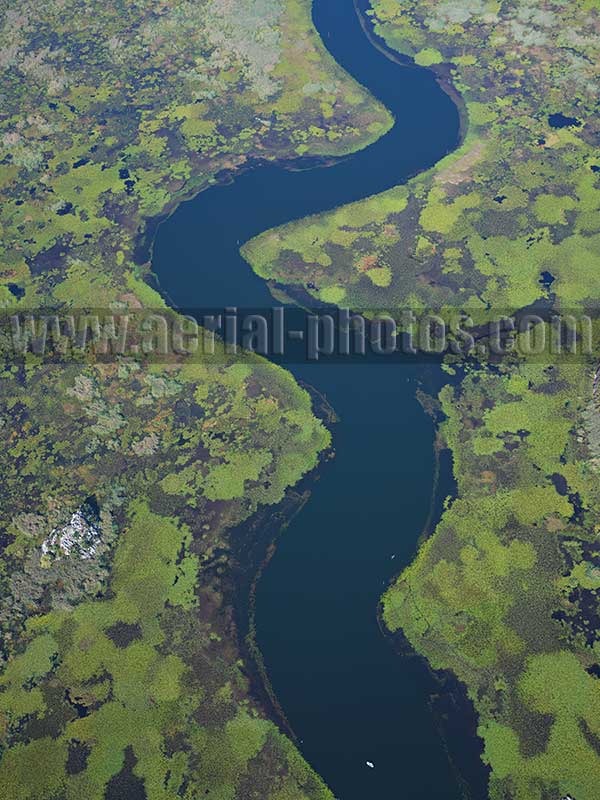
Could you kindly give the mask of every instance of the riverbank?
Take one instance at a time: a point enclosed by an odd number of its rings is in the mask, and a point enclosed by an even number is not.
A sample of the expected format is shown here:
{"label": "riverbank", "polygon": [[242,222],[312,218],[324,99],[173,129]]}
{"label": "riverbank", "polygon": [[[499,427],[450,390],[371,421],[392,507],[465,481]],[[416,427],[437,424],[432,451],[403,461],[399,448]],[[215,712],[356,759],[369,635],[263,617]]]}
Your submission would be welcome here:
{"label": "riverbank", "polygon": [[[272,686],[264,659],[256,639],[256,593],[259,582],[275,553],[278,543],[296,517],[310,500],[312,490],[331,460],[335,458],[333,446],[321,453],[318,465],[293,488],[288,489],[285,497],[277,506],[263,507],[230,534],[231,542],[232,560],[235,565],[230,583],[230,603],[234,612],[240,650],[245,662],[245,671],[250,681],[252,696],[256,698],[273,721],[298,745],[298,739]],[[305,389],[312,395],[314,414],[329,428],[339,420],[334,410],[315,388],[304,385]]]}
{"label": "riverbank", "polygon": [[[488,794],[489,769],[482,762],[484,743],[478,736],[478,718],[465,686],[449,671],[433,670],[424,656],[416,651],[402,631],[391,632],[383,618],[383,597],[377,607],[378,624],[383,637],[387,639],[399,659],[413,658],[418,661],[431,680],[430,710],[440,736],[443,742],[463,800],[483,800]],[[436,431],[433,449],[435,462],[430,511],[416,546],[414,555],[432,537],[445,509],[457,496],[457,485],[453,472],[452,452],[443,438],[439,427],[443,417],[439,401],[432,395],[419,390],[417,396],[424,413],[434,421]],[[401,577],[404,568],[390,579],[388,588],[394,585]],[[465,747],[465,740],[470,740],[472,747]]]}
{"label": "riverbank", "polygon": [[[434,440],[433,421],[424,414],[414,395],[427,370],[424,364],[368,363],[360,359],[333,365],[309,364],[300,359],[288,365],[297,381],[316,386],[342,419],[335,431],[335,457],[313,485],[310,501],[293,517],[275,549],[263,542],[270,557],[255,588],[256,638],[272,688],[262,695],[276,717],[278,704],[296,735],[303,755],[343,800],[405,795],[426,800],[459,800],[461,791],[427,708],[433,685],[423,665],[412,659],[398,659],[379,630],[375,608],[391,574],[414,558],[416,542],[430,512]],[[252,272],[239,253],[239,244],[274,226],[377,193],[432,165],[457,144],[459,124],[457,111],[431,72],[423,69],[402,69],[375,49],[365,37],[358,17],[348,13],[348,0],[316,1],[313,14],[322,37],[343,67],[356,67],[362,84],[390,97],[402,121],[376,144],[325,169],[287,171],[273,164],[242,173],[232,184],[216,186],[184,205],[159,227],[154,252],[154,265],[162,286],[178,307],[269,309],[274,301],[265,281]],[[398,776],[399,759],[403,769],[402,781]]]}

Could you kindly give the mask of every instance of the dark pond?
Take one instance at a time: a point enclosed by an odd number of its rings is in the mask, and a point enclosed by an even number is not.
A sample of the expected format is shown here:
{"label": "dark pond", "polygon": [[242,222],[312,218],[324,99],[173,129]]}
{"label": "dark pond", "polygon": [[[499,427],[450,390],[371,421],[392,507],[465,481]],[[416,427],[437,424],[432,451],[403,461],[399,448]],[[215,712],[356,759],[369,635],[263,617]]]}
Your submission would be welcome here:
{"label": "dark pond", "polygon": [[[289,526],[259,583],[256,600],[257,637],[274,690],[308,760],[342,800],[417,798],[424,800],[458,800],[464,793],[428,705],[436,684],[419,659],[398,656],[379,630],[376,613],[379,598],[389,580],[413,559],[419,537],[430,512],[434,476],[433,425],[414,396],[420,382],[430,386],[441,380],[439,366],[387,363],[307,364],[298,359],[288,366],[297,378],[323,393],[342,419],[334,428],[336,458],[324,467],[307,505]],[[293,171],[268,164],[242,174],[232,184],[214,187],[183,206],[159,228],[154,250],[154,269],[173,304],[183,308],[269,308],[274,304],[268,289],[239,256],[239,243],[275,225],[382,191],[431,166],[459,143],[459,115],[456,107],[429,71],[404,65],[364,30],[351,0],[314,0],[314,21],[327,47],[339,63],[386,104],[398,121],[392,131],[370,148],[327,168]],[[467,706],[452,710],[446,727],[452,732],[452,756],[469,782],[474,800],[485,798],[485,774],[478,761],[479,745],[472,735],[473,719]],[[442,470],[441,493],[452,485],[448,465]]]}
{"label": "dark pond", "polygon": [[549,123],[551,128],[560,129],[568,127],[581,127],[581,121],[574,117],[567,116],[562,113],[556,113],[549,116]]}

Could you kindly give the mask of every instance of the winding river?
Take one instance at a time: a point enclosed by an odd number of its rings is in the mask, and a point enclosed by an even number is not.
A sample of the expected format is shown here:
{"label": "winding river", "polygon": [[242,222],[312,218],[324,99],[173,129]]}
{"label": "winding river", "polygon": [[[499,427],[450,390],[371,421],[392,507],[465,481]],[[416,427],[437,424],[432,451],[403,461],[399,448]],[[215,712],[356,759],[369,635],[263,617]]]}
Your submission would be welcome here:
{"label": "winding river", "polygon": [[[399,658],[379,629],[376,612],[379,598],[389,580],[414,558],[417,543],[430,511],[434,472],[433,423],[418,404],[414,393],[420,383],[440,382],[439,368],[415,364],[352,362],[344,364],[290,364],[294,376],[321,392],[342,419],[333,429],[336,458],[324,467],[306,506],[292,521],[259,582],[256,595],[257,638],[274,691],[306,757],[341,800],[379,800],[401,798],[432,800],[484,799],[485,781],[467,712],[450,714],[453,759],[470,787],[469,795],[453,766],[428,705],[436,684],[419,658]],[[395,127],[373,146],[326,169],[287,170],[278,165],[263,165],[238,176],[233,183],[215,186],[182,206],[158,230],[152,261],[162,287],[176,307],[269,308],[274,304],[267,287],[240,256],[238,243],[279,224],[380,192],[433,165],[459,143],[458,109],[430,71],[408,65],[377,41],[362,8],[354,9],[353,0],[314,0],[314,23],[335,59],[394,113]]]}

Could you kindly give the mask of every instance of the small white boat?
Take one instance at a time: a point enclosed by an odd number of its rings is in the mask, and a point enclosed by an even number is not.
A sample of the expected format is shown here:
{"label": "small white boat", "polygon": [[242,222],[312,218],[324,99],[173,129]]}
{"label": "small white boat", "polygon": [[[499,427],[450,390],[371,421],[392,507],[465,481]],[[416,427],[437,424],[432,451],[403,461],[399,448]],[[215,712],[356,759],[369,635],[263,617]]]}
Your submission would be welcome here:
{"label": "small white boat", "polygon": [[374,769],[374,765],[375,766],[373,762],[367,761],[366,764],[370,769]]}

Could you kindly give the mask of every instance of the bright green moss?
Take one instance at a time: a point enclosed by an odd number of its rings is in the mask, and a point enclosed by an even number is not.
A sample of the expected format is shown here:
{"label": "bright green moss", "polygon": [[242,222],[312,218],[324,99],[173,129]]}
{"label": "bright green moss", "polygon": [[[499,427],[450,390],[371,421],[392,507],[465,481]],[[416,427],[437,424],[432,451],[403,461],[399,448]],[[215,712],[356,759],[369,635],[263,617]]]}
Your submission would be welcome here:
{"label": "bright green moss", "polygon": [[415,62],[421,66],[430,66],[441,63],[443,61],[443,57],[439,50],[432,48],[425,48],[417,53],[414,58]]}

